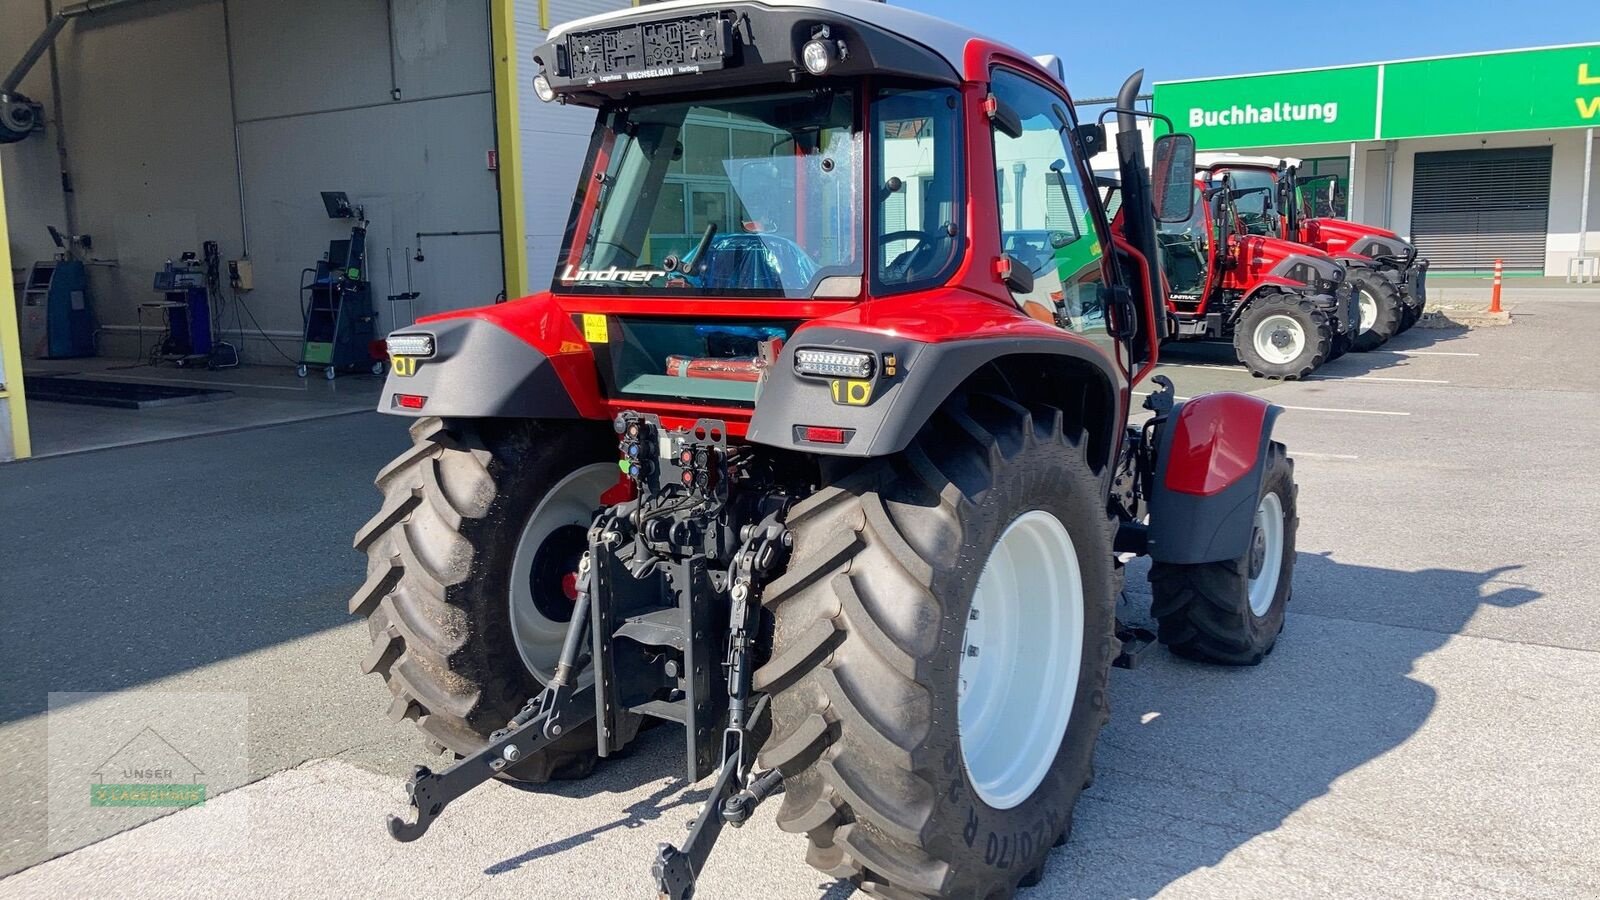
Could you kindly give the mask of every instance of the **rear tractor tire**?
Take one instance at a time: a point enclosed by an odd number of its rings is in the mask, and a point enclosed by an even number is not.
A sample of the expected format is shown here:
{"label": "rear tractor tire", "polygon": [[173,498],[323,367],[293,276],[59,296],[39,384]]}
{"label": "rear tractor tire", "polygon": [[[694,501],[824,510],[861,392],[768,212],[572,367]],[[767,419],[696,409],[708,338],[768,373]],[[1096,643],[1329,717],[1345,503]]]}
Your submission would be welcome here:
{"label": "rear tractor tire", "polygon": [[[425,417],[412,425],[413,446],[378,473],[375,483],[384,496],[382,510],[356,534],[355,548],[368,554],[368,578],[350,601],[350,613],[366,617],[373,642],[362,669],[383,676],[393,698],[389,711],[392,721],[413,720],[433,745],[463,756],[479,749],[549,680],[570,613],[576,567],[600,493],[617,481],[615,438],[604,423],[575,423],[554,427],[513,420],[451,421]],[[594,728],[581,727],[508,769],[507,778],[534,782],[587,776],[597,762]],[[631,718],[622,737],[625,744],[639,723]]]}
{"label": "rear tractor tire", "polygon": [[1056,408],[1025,408],[1001,397],[970,393],[949,400],[906,451],[844,472],[794,508],[787,519],[796,541],[787,571],[766,588],[763,601],[775,624],[771,659],[755,673],[755,688],[771,695],[772,732],[760,759],[786,776],[779,827],[809,836],[808,863],[833,876],[853,879],[869,894],[898,898],[1005,897],[1036,878],[1050,849],[1068,831],[1078,798],[1091,776],[1093,748],[1107,715],[1106,679],[1116,648],[1110,523],[1085,438]]}
{"label": "rear tractor tire", "polygon": [[1312,299],[1291,293],[1272,291],[1261,293],[1249,302],[1236,323],[1233,340],[1237,356],[1254,376],[1272,379],[1295,380],[1307,376],[1331,357],[1334,340],[1333,326],[1327,315],[1318,309]]}
{"label": "rear tractor tire", "polygon": [[1270,444],[1249,548],[1235,560],[1187,565],[1154,562],[1149,575],[1153,595],[1152,614],[1157,620],[1159,640],[1176,654],[1191,659],[1231,665],[1256,665],[1271,652],[1284,623],[1286,605],[1291,595],[1298,519],[1292,461],[1281,443]]}
{"label": "rear tractor tire", "polygon": [[1397,288],[1387,279],[1375,272],[1353,269],[1350,278],[1359,307],[1359,329],[1352,348],[1357,352],[1365,352],[1377,349],[1399,332],[1405,305]]}

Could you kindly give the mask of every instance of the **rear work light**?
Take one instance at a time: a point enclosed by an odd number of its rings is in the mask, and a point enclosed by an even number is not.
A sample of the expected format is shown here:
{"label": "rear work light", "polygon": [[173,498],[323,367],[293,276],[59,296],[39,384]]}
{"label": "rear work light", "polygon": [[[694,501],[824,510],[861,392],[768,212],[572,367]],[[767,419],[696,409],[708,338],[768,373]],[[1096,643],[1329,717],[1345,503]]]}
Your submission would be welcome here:
{"label": "rear work light", "polygon": [[860,352],[800,349],[795,354],[795,370],[802,375],[867,379],[873,375],[876,360],[872,354]]}
{"label": "rear work light", "polygon": [[432,357],[435,350],[433,336],[428,334],[393,334],[388,337],[386,341],[387,350],[391,358],[397,356],[420,358]]}

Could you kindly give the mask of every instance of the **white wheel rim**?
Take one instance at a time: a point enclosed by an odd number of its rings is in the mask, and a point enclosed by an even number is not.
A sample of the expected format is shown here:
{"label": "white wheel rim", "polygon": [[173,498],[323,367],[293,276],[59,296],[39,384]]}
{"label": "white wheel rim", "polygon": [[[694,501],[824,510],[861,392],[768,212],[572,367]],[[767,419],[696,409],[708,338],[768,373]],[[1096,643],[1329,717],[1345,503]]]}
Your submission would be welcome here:
{"label": "white wheel rim", "polygon": [[1290,363],[1300,356],[1306,345],[1305,331],[1300,323],[1292,317],[1278,314],[1269,316],[1258,324],[1253,335],[1253,343],[1257,354],[1269,363],[1280,364]]}
{"label": "white wheel rim", "polygon": [[1377,316],[1377,305],[1376,298],[1368,291],[1364,289],[1358,292],[1359,310],[1359,333],[1364,334],[1372,330],[1375,324]]}
{"label": "white wheel rim", "polygon": [[[602,463],[578,469],[561,480],[542,498],[522,530],[511,565],[509,599],[513,639],[524,665],[542,683],[549,683],[567,630],[567,622],[552,617],[541,611],[535,599],[531,582],[536,559],[546,540],[559,529],[570,526],[587,529],[592,522],[601,494],[619,481],[616,464]],[[592,682],[592,674],[585,673],[584,683]],[[553,600],[546,598],[547,607]]]}
{"label": "white wheel rim", "polygon": [[965,630],[958,676],[958,728],[963,761],[975,792],[994,809],[1011,809],[1030,797],[1049,773],[1066,732],[1078,687],[1084,628],[1084,595],[1080,566],[1071,537],[1058,519],[1046,511],[1032,510],[1013,521],[993,548],[979,578]]}
{"label": "white wheel rim", "polygon": [[1282,505],[1277,493],[1268,493],[1262,498],[1255,515],[1249,562],[1249,603],[1252,613],[1258,618],[1264,616],[1271,607],[1276,594],[1282,567],[1284,526]]}

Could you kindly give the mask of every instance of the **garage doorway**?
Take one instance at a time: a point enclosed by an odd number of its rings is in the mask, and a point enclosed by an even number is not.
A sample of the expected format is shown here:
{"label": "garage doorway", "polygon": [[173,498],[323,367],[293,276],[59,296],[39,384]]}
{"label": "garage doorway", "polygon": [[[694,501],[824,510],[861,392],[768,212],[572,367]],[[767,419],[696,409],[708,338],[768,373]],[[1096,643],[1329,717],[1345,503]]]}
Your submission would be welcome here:
{"label": "garage doorway", "polygon": [[1552,148],[1536,147],[1418,153],[1416,157],[1412,209],[1412,236],[1419,253],[1430,260],[1434,270],[1465,272],[1489,272],[1498,257],[1508,272],[1544,273],[1550,195]]}

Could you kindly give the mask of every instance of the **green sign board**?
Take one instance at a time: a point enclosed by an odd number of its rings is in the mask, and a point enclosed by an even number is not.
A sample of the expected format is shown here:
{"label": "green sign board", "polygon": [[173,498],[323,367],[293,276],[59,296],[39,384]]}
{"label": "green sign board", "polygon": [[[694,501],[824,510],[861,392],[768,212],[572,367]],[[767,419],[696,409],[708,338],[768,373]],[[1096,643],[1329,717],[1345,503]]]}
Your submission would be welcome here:
{"label": "green sign board", "polygon": [[1510,52],[1385,64],[1384,68],[1382,137],[1387,139],[1600,125],[1600,45]]}
{"label": "green sign board", "polygon": [[1171,117],[1178,130],[1192,132],[1200,149],[1237,149],[1575,127],[1600,126],[1600,44],[1525,50],[1313,70],[1155,84],[1154,111]]}
{"label": "green sign board", "polygon": [[1378,69],[1377,65],[1299,72],[1156,84],[1154,94],[1154,111],[1172,117],[1176,129],[1193,134],[1200,149],[1258,147],[1374,139],[1378,90]]}

